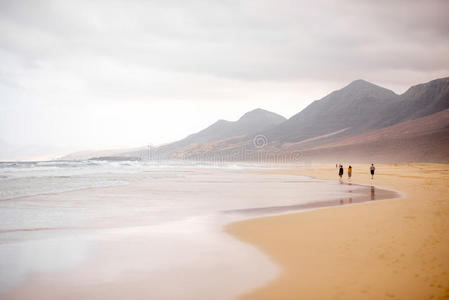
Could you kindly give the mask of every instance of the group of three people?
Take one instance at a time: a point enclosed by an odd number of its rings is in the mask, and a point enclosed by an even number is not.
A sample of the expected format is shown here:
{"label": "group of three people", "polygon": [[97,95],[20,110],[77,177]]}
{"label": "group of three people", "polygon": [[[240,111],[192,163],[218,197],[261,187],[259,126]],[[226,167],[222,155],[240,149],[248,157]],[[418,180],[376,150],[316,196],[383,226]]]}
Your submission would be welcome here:
{"label": "group of three people", "polygon": [[[342,178],[343,174],[344,174],[343,165],[340,164],[339,167],[339,173],[338,173],[340,178]],[[374,164],[371,164],[370,169],[371,179],[373,179],[375,170]],[[349,165],[348,170],[348,179],[350,179],[352,175],[352,167],[353,166]],[[338,165],[339,164],[336,164],[336,168]]]}

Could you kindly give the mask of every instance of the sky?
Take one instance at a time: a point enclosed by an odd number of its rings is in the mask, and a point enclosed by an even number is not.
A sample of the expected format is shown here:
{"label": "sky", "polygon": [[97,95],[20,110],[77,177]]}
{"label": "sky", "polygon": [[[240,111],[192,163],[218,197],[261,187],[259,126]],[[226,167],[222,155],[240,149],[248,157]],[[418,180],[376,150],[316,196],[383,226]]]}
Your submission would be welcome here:
{"label": "sky", "polygon": [[206,127],[219,119],[236,120],[248,110],[263,108],[290,118],[315,100],[358,79],[366,80],[401,93],[412,85],[449,75],[449,0],[403,1],[320,0],[316,1],[280,0],[228,1],[224,0],[98,1],[0,1],[0,160],[21,160],[59,157],[63,154],[81,150],[124,148],[150,144],[157,145],[177,140]]}

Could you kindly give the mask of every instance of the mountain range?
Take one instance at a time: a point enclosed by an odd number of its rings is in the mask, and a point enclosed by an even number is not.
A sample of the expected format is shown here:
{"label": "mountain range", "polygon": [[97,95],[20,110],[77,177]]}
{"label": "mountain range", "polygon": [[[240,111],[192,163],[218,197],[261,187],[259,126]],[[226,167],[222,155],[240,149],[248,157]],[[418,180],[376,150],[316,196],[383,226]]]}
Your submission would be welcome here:
{"label": "mountain range", "polygon": [[[363,80],[355,80],[343,88],[335,91],[320,99],[313,102],[303,110],[288,119],[269,111],[258,109],[245,113],[241,118],[234,122],[222,120],[216,122],[208,127],[181,140],[152,149],[151,157],[161,159],[222,159],[243,160],[254,159],[248,153],[260,155],[285,155],[298,152],[304,161],[361,162],[393,162],[408,161],[449,162],[449,76],[411,87],[400,96],[392,91]],[[141,149],[120,153],[120,155],[148,158],[148,151]]]}

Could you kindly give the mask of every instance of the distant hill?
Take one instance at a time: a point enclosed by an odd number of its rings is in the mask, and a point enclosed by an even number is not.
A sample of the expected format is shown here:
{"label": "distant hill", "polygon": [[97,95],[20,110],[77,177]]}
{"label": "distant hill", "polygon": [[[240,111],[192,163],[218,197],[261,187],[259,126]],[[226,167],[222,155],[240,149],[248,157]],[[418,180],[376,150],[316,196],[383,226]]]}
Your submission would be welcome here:
{"label": "distant hill", "polygon": [[430,82],[413,86],[404,93],[398,96],[398,100],[386,107],[384,109],[377,124],[379,128],[399,123],[400,122],[426,116],[449,108],[449,77],[447,77],[430,81]]}
{"label": "distant hill", "polygon": [[388,163],[409,161],[428,162],[449,162],[449,109],[448,109],[423,117],[409,120],[390,126],[360,134],[339,139],[332,141],[326,141],[312,140],[288,144],[283,144],[283,151],[287,152],[299,151],[303,159],[308,161],[356,163],[357,162],[388,162]]}
{"label": "distant hill", "polygon": [[[90,150],[80,151],[68,154],[57,159],[60,160],[86,160],[101,157],[123,156],[136,157],[141,157],[141,155],[137,156],[131,155],[142,152],[147,152],[147,147],[139,147],[137,148],[127,148],[129,149],[124,148],[118,149],[96,150]],[[123,153],[131,153],[128,155]]]}
{"label": "distant hill", "polygon": [[331,93],[325,97],[312,103],[302,111],[283,123],[269,131],[263,133],[271,142],[275,142],[280,145],[286,142],[296,142],[311,138],[327,135],[323,140],[332,140],[344,137],[367,132],[396,124],[405,121],[429,115],[449,108],[449,77],[410,87],[405,93],[398,95],[391,91],[362,80],[356,80],[340,90]]}
{"label": "distant hill", "polygon": [[159,147],[156,151],[163,156],[169,156],[173,153],[178,153],[183,149],[191,149],[195,147],[200,147],[205,144],[211,143],[235,137],[246,137],[257,132],[268,130],[286,121],[286,118],[282,116],[272,112],[258,108],[246,113],[236,121],[219,120],[210,126],[179,141]]}
{"label": "distant hill", "polygon": [[[392,91],[363,80],[357,80],[342,88],[312,103],[299,113],[282,122],[280,118],[265,128],[258,126],[249,126],[243,122],[232,125],[226,121],[219,121],[206,129],[181,141],[161,147],[158,151],[160,157],[194,157],[199,154],[228,154],[243,148],[255,151],[275,151],[279,152],[300,151],[315,160],[326,159],[333,160],[342,158],[344,153],[336,148],[339,141],[346,141],[347,145],[338,147],[350,147],[357,144],[356,150],[371,154],[370,158],[380,157],[384,160],[392,155],[387,152],[394,148],[394,142],[408,146],[405,140],[421,146],[413,148],[413,155],[393,156],[397,159],[424,158],[417,152],[426,151],[426,161],[449,161],[449,148],[444,147],[449,124],[446,119],[438,115],[396,127],[394,125],[436,114],[449,108],[449,78],[443,78],[414,86],[401,95],[397,95]],[[264,137],[267,145],[262,150],[255,147],[252,140],[258,135]],[[432,118],[440,118],[427,133],[420,132],[418,127],[425,123],[428,127]],[[375,143],[369,146],[379,152],[368,151],[362,147],[363,143]],[[381,140],[385,151],[374,145]],[[351,151],[354,158],[367,157]],[[234,125],[240,130],[229,130]],[[407,134],[399,128],[408,128]],[[432,143],[435,147],[434,152],[430,151]],[[390,127],[386,132],[378,130]],[[371,140],[365,140],[369,135]]]}
{"label": "distant hill", "polygon": [[120,156],[103,156],[101,157],[94,157],[89,159],[89,160],[104,161],[138,161],[142,159],[139,157]]}
{"label": "distant hill", "polygon": [[[251,160],[244,152],[247,150],[259,153],[287,153],[300,151],[303,158],[316,161],[382,161],[386,162],[405,161],[449,162],[449,77],[413,86],[401,95],[396,94],[392,91],[363,80],[356,80],[341,89],[337,90],[314,102],[288,120],[277,114],[261,109],[256,109],[245,114],[236,121],[219,120],[208,127],[181,140],[152,149],[151,157],[159,159],[188,158],[201,159],[220,158],[226,160],[232,155],[232,159]],[[149,154],[146,147],[123,152],[103,153],[94,156],[119,156],[148,158]],[[262,139],[262,145],[253,143],[258,139]]]}
{"label": "distant hill", "polygon": [[338,131],[341,131],[339,135],[345,135],[362,132],[371,129],[375,126],[374,122],[384,110],[384,108],[399,100],[397,95],[390,90],[375,85],[363,80],[356,80],[345,87],[339,90],[333,92],[321,99],[313,102],[303,110],[295,115],[285,122],[274,128],[263,133],[270,141],[279,144],[287,142],[294,142]]}

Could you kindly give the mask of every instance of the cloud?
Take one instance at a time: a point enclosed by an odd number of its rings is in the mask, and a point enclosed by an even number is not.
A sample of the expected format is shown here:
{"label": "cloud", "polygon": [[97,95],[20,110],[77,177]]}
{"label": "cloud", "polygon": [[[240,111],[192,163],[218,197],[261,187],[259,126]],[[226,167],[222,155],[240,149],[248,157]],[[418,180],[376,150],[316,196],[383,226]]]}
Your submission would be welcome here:
{"label": "cloud", "polygon": [[[390,1],[372,2],[354,1],[297,1],[131,1],[80,2],[54,1],[6,1],[2,3],[2,48],[17,55],[27,70],[45,65],[73,72],[77,76],[92,82],[93,77],[103,78],[103,73],[95,74],[95,70],[100,70],[106,61],[123,66],[124,72],[140,67],[145,70],[206,75],[229,79],[282,81],[306,78],[333,80],[337,74],[357,74],[369,73],[384,68],[393,68],[409,72],[447,71],[449,64],[448,18],[445,14],[449,9],[448,1]],[[123,79],[118,73],[117,80]]]}
{"label": "cloud", "polygon": [[[118,102],[149,101],[155,103],[162,101],[186,101],[231,102],[234,106],[223,112],[234,117],[248,107],[249,103],[267,103],[278,112],[288,115],[294,114],[304,105],[357,78],[362,78],[401,92],[410,85],[448,75],[449,71],[449,2],[444,0],[419,1],[415,0],[375,1],[344,0],[340,1],[327,0],[307,1],[282,0],[224,1],[220,0],[112,1],[0,1],[0,108],[9,109],[32,102],[36,104],[36,115],[44,115],[39,109],[39,104],[58,105],[62,103],[87,106],[94,102]],[[0,121],[3,128],[14,125]],[[174,137],[167,132],[168,141]]]}

